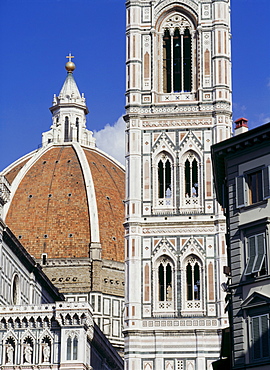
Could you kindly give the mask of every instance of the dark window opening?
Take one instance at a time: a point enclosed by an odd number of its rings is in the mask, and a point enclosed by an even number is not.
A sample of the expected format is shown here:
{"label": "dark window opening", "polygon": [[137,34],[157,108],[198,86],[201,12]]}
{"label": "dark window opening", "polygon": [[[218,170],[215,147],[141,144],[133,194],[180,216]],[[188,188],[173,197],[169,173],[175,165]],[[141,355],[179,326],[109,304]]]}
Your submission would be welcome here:
{"label": "dark window opening", "polygon": [[169,31],[170,30],[165,30],[163,40],[163,74],[164,88],[164,92],[170,93],[171,91],[171,37]]}
{"label": "dark window opening", "polygon": [[249,192],[249,204],[253,204],[263,200],[262,178],[262,171],[258,171],[247,175],[247,181]]}
{"label": "dark window opening", "polygon": [[198,163],[196,159],[194,159],[191,163],[189,159],[187,159],[185,163],[185,193],[186,197],[190,197],[190,196],[194,197],[198,197]]}
{"label": "dark window opening", "polygon": [[46,265],[47,261],[47,254],[42,254],[42,264],[45,265]]}
{"label": "dark window opening", "polygon": [[191,300],[193,299],[192,290],[193,279],[192,278],[192,269],[190,264],[188,264],[186,270],[187,287],[187,300]]}
{"label": "dark window opening", "polygon": [[165,265],[164,263],[160,263],[158,270],[158,278],[159,292],[158,297],[159,295],[159,301],[171,301],[172,299],[172,268],[170,263],[169,262]]}
{"label": "dark window opening", "polygon": [[165,30],[163,38],[163,90],[165,93],[176,92],[190,92],[192,89],[192,49],[191,36],[190,32],[188,28],[185,29],[183,33],[177,28],[174,32],[173,36],[171,36],[169,30]]}
{"label": "dark window opening", "polygon": [[163,170],[163,165],[162,161],[159,161],[158,166],[158,176],[159,192],[159,198],[162,198],[164,194],[164,187]]}
{"label": "dark window opening", "polygon": [[191,190],[190,173],[190,162],[187,160],[186,159],[185,166],[185,192],[186,196],[190,196],[191,195],[191,191],[189,190]]}
{"label": "dark window opening", "polygon": [[79,118],[76,118],[76,126],[77,138],[77,142],[79,142]]}
{"label": "dark window opening", "polygon": [[64,141],[67,142],[69,141],[69,121],[68,117],[65,117],[65,121],[64,134]]}
{"label": "dark window opening", "polygon": [[200,267],[197,261],[194,265],[189,262],[186,268],[186,272],[187,300],[199,300],[201,299],[200,284]]}
{"label": "dark window opening", "polygon": [[167,158],[167,160],[164,164],[164,162],[160,160],[158,164],[158,194],[159,198],[171,198],[171,164],[169,160]]}
{"label": "dark window opening", "polygon": [[183,40],[183,44],[184,60],[183,62],[184,66],[183,65],[184,71],[184,91],[186,92],[190,92],[191,90],[192,75],[191,74],[191,37],[189,29],[185,29]]}
{"label": "dark window opening", "polygon": [[164,272],[164,268],[162,264],[160,264],[159,267],[159,301],[164,301]]}
{"label": "dark window opening", "polygon": [[179,29],[176,29],[174,34],[173,41],[173,80],[174,92],[180,92],[182,89],[182,81],[181,74],[182,76],[181,63],[181,39],[179,31]]}

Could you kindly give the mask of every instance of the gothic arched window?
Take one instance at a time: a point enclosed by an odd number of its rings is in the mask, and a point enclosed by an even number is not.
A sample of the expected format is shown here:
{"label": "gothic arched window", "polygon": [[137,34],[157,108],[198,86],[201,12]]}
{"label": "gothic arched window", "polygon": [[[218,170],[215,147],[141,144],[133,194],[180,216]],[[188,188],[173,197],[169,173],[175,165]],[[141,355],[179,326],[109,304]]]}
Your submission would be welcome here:
{"label": "gothic arched window", "polygon": [[76,336],[73,339],[73,360],[77,360],[78,358],[78,340]]}
{"label": "gothic arched window", "polygon": [[67,340],[67,360],[77,360],[78,358],[78,340],[77,336],[74,336],[73,339],[69,336]]}
{"label": "gothic arched window", "polygon": [[187,294],[187,300],[200,300],[201,293],[200,290],[201,279],[200,278],[200,270],[198,262],[193,263],[193,265],[190,261],[187,265],[186,270],[186,274]]}
{"label": "gothic arched window", "polygon": [[171,163],[168,158],[167,160],[160,160],[158,164],[158,197],[161,198],[171,198],[171,188],[172,190],[171,181],[172,178],[171,173]]}
{"label": "gothic arched window", "polygon": [[192,77],[191,70],[192,66],[191,39],[190,29],[186,27],[176,28],[173,32],[166,29],[164,30],[163,39],[163,89],[165,93],[176,92],[190,92],[192,89]]}
{"label": "gothic arched window", "polygon": [[197,159],[192,156],[190,156],[186,159],[185,164],[185,192],[186,196],[191,197],[197,197],[198,195],[198,164]]}
{"label": "gothic arched window", "polygon": [[67,142],[69,141],[69,119],[66,115],[65,119],[64,134],[64,141]]}
{"label": "gothic arched window", "polygon": [[167,301],[171,301],[173,300],[173,296],[172,292],[173,288],[172,265],[170,261],[168,260],[169,259],[163,258],[160,262],[158,266],[158,299],[160,302]]}
{"label": "gothic arched window", "polygon": [[200,260],[197,256],[193,255],[188,256],[185,263],[183,271],[183,278],[185,282],[184,286],[185,286],[183,298],[185,302],[185,308],[188,310],[202,310],[202,283],[203,279],[202,274],[203,270],[202,269],[202,265]]}
{"label": "gothic arched window", "polygon": [[67,342],[67,360],[71,360],[71,352],[72,342],[71,337],[68,337]]}

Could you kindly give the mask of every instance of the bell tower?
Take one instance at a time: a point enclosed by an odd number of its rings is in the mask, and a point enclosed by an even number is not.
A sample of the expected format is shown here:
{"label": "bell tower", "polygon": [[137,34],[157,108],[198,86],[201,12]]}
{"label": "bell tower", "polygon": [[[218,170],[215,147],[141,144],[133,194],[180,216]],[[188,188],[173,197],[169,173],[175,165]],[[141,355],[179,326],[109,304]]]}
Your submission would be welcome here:
{"label": "bell tower", "polygon": [[229,324],[224,312],[224,293],[219,289],[223,279],[223,267],[226,263],[225,240],[225,220],[215,199],[211,158],[211,145],[231,136],[231,61],[230,38],[230,0],[128,0],[126,4],[127,18],[127,37],[126,146],[127,182],[126,203],[126,299],[124,329],[125,337],[125,361],[127,370],[205,370],[212,369],[211,363],[219,357],[221,329]]}

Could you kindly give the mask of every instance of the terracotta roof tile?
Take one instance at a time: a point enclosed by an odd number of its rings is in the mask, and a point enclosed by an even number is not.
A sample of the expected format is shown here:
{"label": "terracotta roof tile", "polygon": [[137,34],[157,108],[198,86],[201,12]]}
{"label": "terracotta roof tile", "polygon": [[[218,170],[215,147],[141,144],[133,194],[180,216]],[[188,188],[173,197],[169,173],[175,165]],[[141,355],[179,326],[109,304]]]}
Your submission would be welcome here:
{"label": "terracotta roof tile", "polygon": [[[53,147],[43,154],[31,168],[25,174],[14,195],[5,221],[31,255],[40,259],[42,253],[47,253],[48,258],[69,258],[73,257],[84,258],[89,256],[89,247],[91,236],[87,198],[82,169],[75,151],[72,146]],[[90,168],[94,184],[97,203],[102,253],[102,258],[124,262],[124,229],[123,224],[124,220],[125,174],[121,167],[94,149],[84,149]],[[12,168],[7,175],[8,180],[13,181],[26,160]]]}

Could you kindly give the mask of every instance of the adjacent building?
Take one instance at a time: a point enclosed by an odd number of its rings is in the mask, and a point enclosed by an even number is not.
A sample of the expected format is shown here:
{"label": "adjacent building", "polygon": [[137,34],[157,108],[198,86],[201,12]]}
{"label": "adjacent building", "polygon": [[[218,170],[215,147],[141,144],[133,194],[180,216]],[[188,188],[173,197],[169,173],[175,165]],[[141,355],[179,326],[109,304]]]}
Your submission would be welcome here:
{"label": "adjacent building", "polygon": [[[223,287],[227,294],[227,309],[230,319],[231,354],[227,357],[231,360],[230,367],[216,367],[216,369],[257,369],[264,370],[269,369],[270,363],[270,256],[269,226],[270,222],[270,123],[261,126],[246,132],[247,120],[239,118],[234,137],[217,144],[212,147],[214,174],[217,198],[224,210],[227,223],[227,242],[228,266],[225,270],[228,280],[224,282]],[[226,360],[220,360],[219,365]]]}
{"label": "adjacent building", "polygon": [[127,41],[126,144],[126,263],[125,356],[126,370],[177,370],[204,370],[212,368],[212,363],[219,355],[221,329],[228,325],[227,316],[224,312],[225,296],[220,287],[223,277],[223,268],[226,264],[225,234],[226,230],[225,221],[221,208],[215,199],[211,158],[211,145],[231,137],[231,65],[230,34],[230,0],[224,0],[165,0],[128,0],[126,4],[127,12]]}

